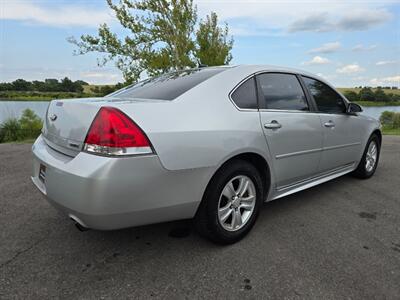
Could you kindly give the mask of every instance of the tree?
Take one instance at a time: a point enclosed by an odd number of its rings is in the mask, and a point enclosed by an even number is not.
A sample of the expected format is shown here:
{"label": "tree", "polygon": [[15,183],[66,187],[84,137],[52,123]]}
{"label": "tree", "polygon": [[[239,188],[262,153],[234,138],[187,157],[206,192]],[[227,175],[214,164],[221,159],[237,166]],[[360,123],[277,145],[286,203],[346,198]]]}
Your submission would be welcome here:
{"label": "tree", "polygon": [[[97,36],[83,35],[78,39],[71,37],[67,40],[78,47],[74,54],[85,54],[91,52],[98,52],[103,54],[103,58],[97,62],[99,66],[103,66],[110,61],[114,61],[116,65],[122,72],[125,80],[129,82],[136,81],[144,71],[151,76],[157,75],[172,70],[179,70],[195,66],[200,59],[196,58],[196,54],[203,53],[203,49],[207,49],[207,53],[219,53],[210,47],[196,45],[198,41],[194,39],[194,31],[197,21],[197,9],[192,0],[120,0],[117,5],[111,0],[106,0],[109,6],[122,26],[130,32],[126,37],[120,38],[112,32],[107,24],[100,25]],[[220,49],[224,49],[221,44],[225,42],[229,50],[224,52],[226,57],[219,57],[217,61],[224,63],[229,62],[231,58],[229,51],[232,47],[232,40],[227,39],[227,27],[220,29],[215,24],[213,34],[217,33],[218,43],[213,44]],[[206,21],[200,31],[204,37]],[[210,21],[214,18],[209,17]]]}
{"label": "tree", "polygon": [[362,101],[375,101],[375,96],[371,88],[369,87],[365,87],[361,89],[359,93],[361,102]]}
{"label": "tree", "polygon": [[13,88],[14,90],[19,91],[26,91],[30,89],[31,87],[31,83],[22,79],[18,79],[12,82]]}
{"label": "tree", "polygon": [[197,47],[195,53],[198,60],[200,64],[204,64],[210,66],[219,65],[223,65],[227,64],[231,61],[232,57],[230,53],[233,46],[233,39],[228,37],[228,26],[226,23],[224,28],[220,28],[218,25],[218,18],[216,13],[212,12],[210,16],[207,16],[206,20],[200,22],[199,28],[196,34]]}
{"label": "tree", "polygon": [[0,83],[0,91],[6,91],[13,90],[13,84],[11,83],[3,82],[5,83]]}
{"label": "tree", "polygon": [[48,91],[59,91],[59,83],[58,79],[45,79],[45,90]]}
{"label": "tree", "polygon": [[61,80],[60,85],[60,91],[68,92],[72,92],[75,91],[75,87],[73,82],[67,77],[65,77],[65,78]]}
{"label": "tree", "polygon": [[352,91],[346,91],[345,90],[344,95],[350,102],[355,102],[360,100],[360,98],[358,94],[356,92]]}
{"label": "tree", "polygon": [[90,84],[82,80],[78,80],[74,82],[76,83],[74,84],[77,84],[81,86],[88,85]]}
{"label": "tree", "polygon": [[374,93],[376,101],[384,102],[388,100],[388,95],[386,94],[385,93],[382,88],[378,87],[375,91]]}

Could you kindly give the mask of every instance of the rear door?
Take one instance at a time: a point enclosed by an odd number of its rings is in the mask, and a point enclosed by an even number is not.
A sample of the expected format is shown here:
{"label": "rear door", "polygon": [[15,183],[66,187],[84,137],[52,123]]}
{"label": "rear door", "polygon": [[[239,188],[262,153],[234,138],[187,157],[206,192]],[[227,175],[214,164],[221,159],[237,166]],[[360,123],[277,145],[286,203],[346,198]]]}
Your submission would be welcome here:
{"label": "rear door", "polygon": [[346,105],[342,96],[326,84],[313,78],[303,76],[302,78],[316,104],[317,110],[321,120],[321,127],[323,131],[323,150],[319,169],[320,173],[335,169],[348,166],[356,162],[359,158],[359,153],[361,153],[361,147],[362,129],[358,115],[352,115],[346,114]]}
{"label": "rear door", "polygon": [[257,75],[257,85],[259,97],[260,117],[261,123],[269,150],[273,158],[273,167],[275,172],[278,188],[282,188],[313,176],[318,172],[318,166],[320,158],[322,145],[322,133],[319,115],[314,113],[312,108],[307,100],[306,95],[297,75],[285,73],[263,73]]}

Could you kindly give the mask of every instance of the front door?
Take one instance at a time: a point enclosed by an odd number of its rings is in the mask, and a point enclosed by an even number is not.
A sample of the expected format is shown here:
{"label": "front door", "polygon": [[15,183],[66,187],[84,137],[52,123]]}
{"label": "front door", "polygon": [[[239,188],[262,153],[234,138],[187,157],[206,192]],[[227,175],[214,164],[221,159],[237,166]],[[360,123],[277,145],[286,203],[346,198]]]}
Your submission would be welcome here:
{"label": "front door", "polygon": [[348,166],[355,163],[359,158],[359,154],[361,151],[361,128],[359,124],[358,116],[346,114],[346,106],[342,97],[330,87],[322,82],[312,78],[303,77],[303,80],[313,97],[316,104],[321,121],[321,125],[323,132],[323,149],[319,168],[320,172],[324,172],[335,169]]}
{"label": "front door", "polygon": [[264,73],[257,75],[257,82],[259,94],[260,117],[261,125],[263,129],[267,146],[273,158],[273,166],[276,176],[277,188],[282,188],[311,177],[317,174],[321,154],[322,142],[322,133],[319,115],[312,112],[301,85],[296,75],[283,73]]}

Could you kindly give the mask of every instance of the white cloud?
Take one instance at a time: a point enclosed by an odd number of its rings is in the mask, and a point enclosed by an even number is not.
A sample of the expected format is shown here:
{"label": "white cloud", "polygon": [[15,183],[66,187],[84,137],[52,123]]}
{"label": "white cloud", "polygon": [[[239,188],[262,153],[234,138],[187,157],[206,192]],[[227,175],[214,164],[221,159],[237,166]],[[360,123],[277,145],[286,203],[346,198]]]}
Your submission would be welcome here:
{"label": "white cloud", "polygon": [[328,59],[320,56],[314,56],[310,61],[302,62],[303,65],[319,65],[328,64],[331,62]]}
{"label": "white cloud", "polygon": [[[272,0],[254,0],[250,1],[242,0],[220,0],[216,1],[206,0],[198,0],[194,2],[199,8],[199,16],[203,17],[213,11],[217,13],[221,21],[228,21],[237,35],[277,35],[276,31],[286,32],[307,31],[319,32],[337,30],[337,31],[364,30],[385,22],[391,18],[391,14],[383,6],[394,2],[394,0],[366,1],[360,0],[345,1],[337,0],[314,0],[302,1],[284,0],[280,1]],[[21,1],[14,0],[2,5],[0,19],[16,20],[54,26],[80,26],[97,27],[100,23],[114,21],[111,10],[106,7],[97,9],[97,1],[85,1],[83,5],[81,0],[74,5],[67,2],[49,1],[47,5],[42,1],[25,0]]]}
{"label": "white cloud", "polygon": [[325,79],[326,80],[333,80],[337,78],[337,75],[333,74],[326,75],[326,74],[321,73],[317,73],[316,75]]}
{"label": "white cloud", "polygon": [[378,66],[391,65],[396,64],[400,61],[393,60],[389,60],[391,61],[380,61],[376,62],[376,65]]}
{"label": "white cloud", "polygon": [[308,53],[331,53],[337,51],[341,48],[341,46],[340,42],[332,42],[330,43],[326,43],[321,46],[320,47],[309,50]]}
{"label": "white cloud", "polygon": [[391,13],[384,7],[395,0],[368,1],[362,0],[343,1],[339,0],[313,0],[303,1],[283,0],[279,1],[273,0],[254,0],[250,1],[240,0],[198,0],[194,2],[198,5],[199,12],[199,16],[203,17],[211,11],[215,11],[218,15],[221,21],[228,21],[229,24],[241,27],[250,21],[253,26],[243,31],[242,34],[254,34],[264,30],[272,29],[287,32],[309,31],[314,32],[364,30],[383,23],[387,21],[391,18]]}
{"label": "white cloud", "polygon": [[387,77],[381,78],[374,78],[370,80],[370,84],[375,86],[386,85],[391,85],[400,86],[400,75],[396,75],[394,76]]}
{"label": "white cloud", "polygon": [[382,24],[391,19],[392,15],[388,11],[384,9],[371,10],[365,9],[360,9],[358,10],[352,11],[345,13],[343,18],[338,21],[337,25],[338,29],[346,31],[367,30],[372,27]]}
{"label": "white cloud", "polygon": [[348,64],[350,65],[346,65],[336,70],[338,72],[336,73],[346,74],[350,74],[359,73],[365,71],[365,69],[361,67],[357,64]]}
{"label": "white cloud", "polygon": [[365,46],[363,44],[359,44],[355,46],[352,49],[352,51],[368,51],[373,50],[377,48],[377,45],[373,45]]}
{"label": "white cloud", "polygon": [[368,79],[364,76],[355,76],[357,77],[353,77],[352,80],[357,81],[362,81]]}
{"label": "white cloud", "polygon": [[109,10],[103,10],[90,7],[85,7],[80,5],[58,4],[57,7],[52,7],[41,5],[40,3],[28,1],[8,1],[5,3],[1,3],[2,11],[0,15],[0,19],[24,21],[28,23],[49,25],[52,26],[79,26],[96,27],[100,24],[106,22],[110,23],[113,19]]}
{"label": "white cloud", "polygon": [[82,79],[94,84],[112,84],[116,82],[123,81],[121,74],[119,73],[110,72],[106,70],[102,70],[104,71],[88,71],[82,72],[79,74]]}

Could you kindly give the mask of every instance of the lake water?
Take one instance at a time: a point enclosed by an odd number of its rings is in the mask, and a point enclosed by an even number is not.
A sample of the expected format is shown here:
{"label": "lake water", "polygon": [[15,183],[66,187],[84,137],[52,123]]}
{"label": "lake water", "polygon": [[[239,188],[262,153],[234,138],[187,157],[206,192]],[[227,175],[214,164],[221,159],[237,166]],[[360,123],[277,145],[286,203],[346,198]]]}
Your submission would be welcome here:
{"label": "lake water", "polygon": [[[0,123],[1,123],[8,118],[13,117],[19,118],[21,115],[24,109],[29,108],[33,110],[37,115],[43,119],[45,115],[49,102],[45,101],[0,101]],[[364,107],[363,114],[379,119],[381,113],[386,110],[400,112],[400,106],[386,106],[382,107]]]}

